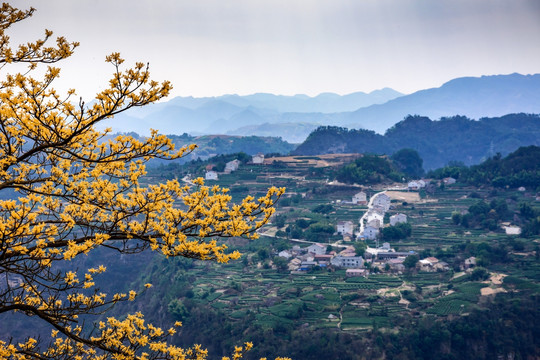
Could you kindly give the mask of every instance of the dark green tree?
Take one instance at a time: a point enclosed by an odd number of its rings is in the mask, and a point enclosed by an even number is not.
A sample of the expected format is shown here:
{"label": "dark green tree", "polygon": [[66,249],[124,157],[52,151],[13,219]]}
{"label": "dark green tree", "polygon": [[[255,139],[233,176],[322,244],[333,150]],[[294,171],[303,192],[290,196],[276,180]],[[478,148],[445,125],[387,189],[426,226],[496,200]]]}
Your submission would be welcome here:
{"label": "dark green tree", "polygon": [[419,154],[415,149],[406,148],[398,151],[393,154],[391,158],[395,166],[402,172],[411,177],[421,177],[424,173],[423,165],[423,161]]}

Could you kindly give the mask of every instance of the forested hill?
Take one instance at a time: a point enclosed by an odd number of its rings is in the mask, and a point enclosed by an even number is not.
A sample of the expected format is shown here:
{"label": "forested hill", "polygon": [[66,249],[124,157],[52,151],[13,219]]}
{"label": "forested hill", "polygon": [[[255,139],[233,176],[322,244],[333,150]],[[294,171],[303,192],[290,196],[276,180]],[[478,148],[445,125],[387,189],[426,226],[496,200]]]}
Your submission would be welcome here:
{"label": "forested hill", "polygon": [[[185,133],[182,135],[167,135],[172,141],[177,149],[190,144],[196,144],[197,148],[191,153],[177,160],[172,160],[172,162],[184,163],[193,160],[199,159],[204,160],[217,155],[228,154],[243,152],[249,155],[274,153],[287,154],[296,147],[278,137],[248,136],[210,135],[194,136]],[[149,166],[151,166],[166,162],[170,163],[170,160],[153,159],[149,161]],[[136,138],[141,137],[136,133],[132,132],[128,134]],[[119,134],[113,134],[107,138],[114,138]]]}
{"label": "forested hill", "polygon": [[477,121],[461,116],[457,116],[434,121],[426,117],[416,116],[409,116],[389,129],[383,135],[367,130],[358,130],[329,126],[320,127],[310,134],[308,138],[293,151],[293,155],[308,155],[332,153],[348,153],[357,152],[362,153],[391,154],[402,148],[411,148],[417,150],[424,162],[424,166],[426,170],[442,167],[452,161],[459,161],[467,165],[474,165],[498,153],[506,155],[522,146],[535,145],[540,146],[540,115],[525,114],[521,113],[491,118],[483,118]]}
{"label": "forested hill", "polygon": [[433,178],[442,179],[446,177],[452,177],[458,180],[462,183],[469,184],[474,186],[487,185],[503,188],[507,187],[516,188],[523,186],[533,190],[539,187],[540,183],[540,147],[536,146],[521,147],[504,158],[499,153],[478,165],[467,167],[457,164],[453,164],[427,173],[429,178]]}

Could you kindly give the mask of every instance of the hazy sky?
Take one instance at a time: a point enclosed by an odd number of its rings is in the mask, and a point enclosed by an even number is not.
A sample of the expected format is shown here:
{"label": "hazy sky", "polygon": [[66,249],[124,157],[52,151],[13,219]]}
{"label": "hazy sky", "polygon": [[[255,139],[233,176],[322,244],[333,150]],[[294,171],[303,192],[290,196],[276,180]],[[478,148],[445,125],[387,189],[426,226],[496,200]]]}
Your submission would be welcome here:
{"label": "hazy sky", "polygon": [[33,17],[13,27],[9,34],[13,40],[32,40],[46,28],[81,43],[76,55],[63,63],[62,82],[58,87],[73,87],[86,97],[92,96],[108,79],[112,69],[102,61],[112,51],[120,51],[129,64],[139,61],[150,62],[153,78],[171,80],[174,86],[173,95],[212,96],[230,93],[247,94],[262,92],[291,95],[299,93],[314,95],[324,92],[349,93],[390,87],[405,93],[438,86],[455,77],[518,73],[527,74],[540,73],[540,0],[204,0],[18,0],[11,3],[22,8],[34,6],[37,10]]}

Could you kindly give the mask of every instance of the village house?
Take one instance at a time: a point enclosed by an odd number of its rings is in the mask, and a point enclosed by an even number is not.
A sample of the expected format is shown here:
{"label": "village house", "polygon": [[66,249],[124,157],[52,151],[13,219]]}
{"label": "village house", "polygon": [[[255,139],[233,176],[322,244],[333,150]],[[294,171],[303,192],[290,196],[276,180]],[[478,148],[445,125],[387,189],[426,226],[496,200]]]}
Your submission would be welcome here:
{"label": "village house", "polygon": [[347,269],[346,272],[346,277],[359,277],[364,276],[364,278],[367,274],[367,270],[365,269]]}
{"label": "village house", "polygon": [[217,172],[213,171],[207,171],[205,174],[205,180],[218,180],[218,176]]}
{"label": "village house", "polygon": [[304,253],[306,250],[302,248],[298,245],[294,245],[291,250],[292,253],[296,255],[298,255]]}
{"label": "village house", "polygon": [[352,203],[355,204],[365,205],[369,202],[367,202],[367,197],[366,193],[361,191],[353,196],[352,199]]}
{"label": "village house", "polygon": [[439,270],[445,270],[443,269],[449,265],[445,263],[443,264],[439,264],[439,260],[437,258],[433,257],[429,257],[418,261],[419,262],[421,271],[426,271],[431,272]]}
{"label": "village house", "polygon": [[330,262],[333,257],[333,255],[328,254],[325,254],[321,255],[315,255],[314,257],[314,261],[318,262],[320,264],[321,262],[328,263]]}
{"label": "village house", "polygon": [[390,259],[386,262],[389,266],[392,271],[401,272],[405,271],[405,266],[403,265],[404,259],[405,258],[397,258],[395,259]]}
{"label": "village house", "polygon": [[352,222],[350,221],[339,221],[337,225],[337,233],[343,235],[352,235],[354,230],[354,226]]}
{"label": "village house", "polygon": [[291,260],[288,265],[288,270],[293,271],[297,271],[300,266],[302,261],[299,259],[295,258]]}
{"label": "village house", "polygon": [[339,252],[339,255],[344,256],[354,256],[356,255],[356,251],[354,247],[352,246],[347,246],[346,248]]}
{"label": "village house", "polygon": [[307,271],[318,265],[315,261],[302,261],[298,270],[301,271]]}
{"label": "village house", "polygon": [[456,183],[456,179],[451,177],[448,177],[443,179],[443,183],[446,185],[451,185]]}
{"label": "village house", "polygon": [[314,245],[310,245],[307,249],[307,252],[316,255],[321,255],[326,254],[326,247],[320,244],[312,244]]}
{"label": "village house", "polygon": [[420,188],[420,186],[418,182],[416,181],[410,181],[408,184],[408,190],[419,190]]}
{"label": "village house", "polygon": [[365,238],[371,240],[377,239],[376,238],[379,232],[379,229],[371,226],[367,226],[361,235]]}
{"label": "village house", "polygon": [[506,235],[520,235],[521,233],[521,227],[517,226],[506,226],[504,227]]}
{"label": "village house", "polygon": [[285,250],[282,251],[278,253],[278,256],[281,257],[288,259],[292,257],[292,255],[289,251]]}
{"label": "village house", "polygon": [[240,162],[238,159],[236,159],[229,162],[227,162],[225,168],[224,172],[226,173],[230,173],[235,171],[238,170],[238,169]]}
{"label": "village house", "polygon": [[375,227],[382,227],[384,220],[384,215],[377,211],[369,210],[371,211],[368,211],[366,218],[368,225],[370,221],[377,220],[379,223],[379,225]]}
{"label": "village house", "polygon": [[405,214],[399,213],[390,217],[390,225],[393,226],[394,226],[399,223],[407,223],[407,217]]}
{"label": "village house", "polygon": [[368,220],[366,225],[377,229],[382,227],[382,221],[379,219],[370,219],[372,220]]}
{"label": "village house", "polygon": [[264,154],[260,153],[257,154],[252,156],[252,163],[255,164],[263,164],[264,162]]}
{"label": "village house", "polygon": [[408,189],[411,190],[420,190],[421,188],[425,188],[426,184],[424,180],[413,180],[408,183]]}
{"label": "village house", "polygon": [[384,261],[386,260],[403,258],[404,259],[408,256],[415,253],[407,252],[387,251],[378,251],[376,255],[376,259],[380,261]]}
{"label": "village house", "polygon": [[375,198],[373,201],[373,206],[379,206],[385,210],[383,211],[388,211],[390,207],[391,200],[389,196],[383,193],[379,193]]}
{"label": "village house", "polygon": [[339,255],[335,257],[329,262],[334,266],[336,267],[353,268],[362,268],[364,265],[364,261],[363,257],[359,256],[345,256]]}
{"label": "village house", "polygon": [[462,266],[462,270],[465,270],[476,266],[476,258],[474,257],[470,257],[466,259],[465,259],[463,264]]}

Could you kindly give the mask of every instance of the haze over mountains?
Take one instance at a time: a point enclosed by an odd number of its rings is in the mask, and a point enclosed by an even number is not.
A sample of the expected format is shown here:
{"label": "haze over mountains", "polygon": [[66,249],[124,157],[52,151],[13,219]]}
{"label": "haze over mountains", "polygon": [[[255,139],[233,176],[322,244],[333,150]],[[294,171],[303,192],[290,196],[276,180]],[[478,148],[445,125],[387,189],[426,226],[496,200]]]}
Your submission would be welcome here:
{"label": "haze over mountains", "polygon": [[324,93],[314,97],[303,95],[288,96],[260,93],[246,96],[230,95],[203,98],[177,97],[165,102],[121,114],[105,125],[112,128],[114,132],[136,132],[143,135],[148,134],[151,127],[165,134],[213,134],[279,136],[288,142],[299,143],[306,139],[309,134],[320,125],[332,125],[373,130],[381,134],[408,115],[420,115],[435,119],[448,116],[463,115],[473,119],[501,116],[511,113],[540,113],[540,74],[526,75],[515,74],[456,78],[437,88],[422,90],[407,96],[389,88],[374,91],[368,94],[359,92],[342,96],[331,93]]}

